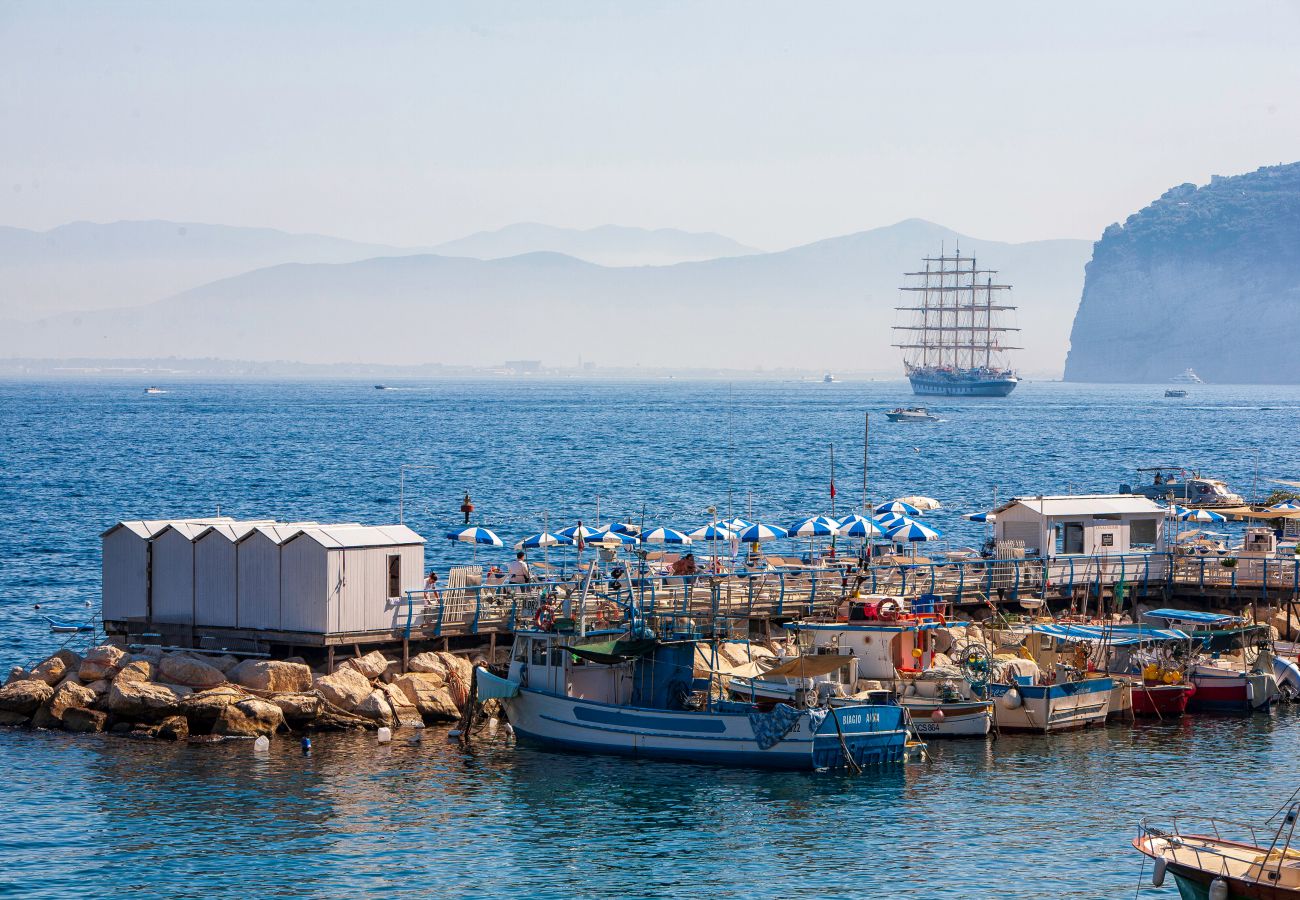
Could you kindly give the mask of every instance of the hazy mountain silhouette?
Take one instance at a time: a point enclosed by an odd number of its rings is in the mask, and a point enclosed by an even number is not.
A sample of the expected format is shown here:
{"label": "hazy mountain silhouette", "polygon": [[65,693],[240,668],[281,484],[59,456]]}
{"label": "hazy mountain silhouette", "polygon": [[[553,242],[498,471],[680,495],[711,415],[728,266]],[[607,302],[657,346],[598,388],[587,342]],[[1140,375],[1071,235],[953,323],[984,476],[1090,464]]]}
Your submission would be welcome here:
{"label": "hazy mountain silhouette", "polygon": [[284,262],[327,263],[349,262],[378,256],[427,251],[356,242],[314,234],[297,234],[271,229],[161,221],[123,221],[104,224],[79,221],[42,232],[0,226],[0,317],[31,319],[66,310],[100,309],[149,303],[208,282]]}
{"label": "hazy mountain silhouette", "polygon": [[689,232],[672,228],[648,229],[610,225],[584,230],[563,228],[535,223],[518,223],[493,231],[484,231],[434,247],[433,252],[440,255],[495,259],[542,251],[557,252],[585,261],[608,266],[669,265],[686,261],[696,261],[753,254],[762,252],[719,234]]}
{"label": "hazy mountain silhouette", "polygon": [[491,261],[424,255],[371,259],[351,264],[285,264],[214,282],[142,308],[71,314],[0,328],[0,353],[25,356],[150,357],[173,356],[329,362],[488,364],[505,359],[534,358],[552,364],[571,364],[580,356],[602,364],[740,368],[789,366],[847,371],[899,372],[898,351],[890,349],[901,275],[944,244],[977,254],[981,265],[1001,270],[1019,305],[1024,351],[1014,361],[1027,372],[1060,373],[1089,248],[1088,241],[1060,240],[1010,244],[973,239],[918,219],[818,242],[781,252],[658,267],[610,268],[553,253],[534,253]]}

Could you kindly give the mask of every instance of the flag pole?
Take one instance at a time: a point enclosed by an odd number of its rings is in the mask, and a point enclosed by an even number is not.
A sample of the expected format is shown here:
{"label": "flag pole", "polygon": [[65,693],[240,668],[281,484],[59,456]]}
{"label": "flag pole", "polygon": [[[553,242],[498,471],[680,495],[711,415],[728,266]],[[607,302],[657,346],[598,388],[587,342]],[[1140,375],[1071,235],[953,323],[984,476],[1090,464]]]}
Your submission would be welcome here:
{"label": "flag pole", "polygon": [[[836,505],[835,503],[836,493],[834,477],[835,472],[834,455],[834,448],[833,443],[830,446],[830,486],[829,490],[831,502],[831,518],[834,519],[836,512]],[[832,533],[831,548],[831,556],[834,560],[836,544],[836,535]]]}

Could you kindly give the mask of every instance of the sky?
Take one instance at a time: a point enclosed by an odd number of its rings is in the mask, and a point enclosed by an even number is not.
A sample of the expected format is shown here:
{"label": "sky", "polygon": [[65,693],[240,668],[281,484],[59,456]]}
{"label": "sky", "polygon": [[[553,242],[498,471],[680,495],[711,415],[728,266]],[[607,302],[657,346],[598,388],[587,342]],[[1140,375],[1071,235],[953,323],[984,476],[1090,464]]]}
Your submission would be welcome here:
{"label": "sky", "polygon": [[424,246],[523,220],[586,228],[608,223],[719,232],[771,250],[919,216],[985,239],[1019,241],[1063,237],[1092,239],[1172,186],[1300,159],[1300,2],[965,2],[454,3],[0,2],[0,224],[41,230],[74,220],[162,219],[276,227],[407,246]]}

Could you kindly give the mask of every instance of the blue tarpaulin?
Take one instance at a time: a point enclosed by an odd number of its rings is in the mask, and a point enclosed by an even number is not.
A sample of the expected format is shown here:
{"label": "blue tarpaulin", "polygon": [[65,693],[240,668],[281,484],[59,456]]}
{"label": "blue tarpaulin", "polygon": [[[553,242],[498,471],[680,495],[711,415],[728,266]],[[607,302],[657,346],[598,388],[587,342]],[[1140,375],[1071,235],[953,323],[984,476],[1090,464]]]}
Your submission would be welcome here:
{"label": "blue tarpaulin", "polygon": [[1216,613],[1168,608],[1164,608],[1149,611],[1143,614],[1143,618],[1149,620],[1157,619],[1172,623],[1187,623],[1209,625],[1223,624],[1230,625],[1240,624],[1246,620],[1240,617],[1220,614]]}
{"label": "blue tarpaulin", "polygon": [[1060,640],[1082,642],[1106,642],[1113,646],[1124,646],[1156,641],[1187,641],[1191,637],[1179,629],[1157,629],[1149,627],[1129,625],[1102,626],[1067,623],[1035,624],[1032,628],[1033,633],[1049,636]]}

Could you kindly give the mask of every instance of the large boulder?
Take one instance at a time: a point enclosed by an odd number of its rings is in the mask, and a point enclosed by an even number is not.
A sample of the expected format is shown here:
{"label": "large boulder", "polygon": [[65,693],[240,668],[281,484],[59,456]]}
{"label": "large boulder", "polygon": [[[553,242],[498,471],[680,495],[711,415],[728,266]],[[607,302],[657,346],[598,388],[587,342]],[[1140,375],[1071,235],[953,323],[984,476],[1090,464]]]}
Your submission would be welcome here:
{"label": "large boulder", "polygon": [[455,702],[446,681],[442,676],[423,672],[411,672],[394,680],[393,685],[403,693],[425,719],[442,720],[453,720],[460,717],[460,709]]}
{"label": "large boulder", "polygon": [[111,682],[105,679],[101,679],[90,683],[85,686],[93,692],[97,697],[101,698],[107,695],[111,687]]}
{"label": "large boulder", "polygon": [[226,677],[232,682],[253,690],[272,692],[303,692],[311,689],[313,678],[310,668],[303,664],[269,660],[245,660],[226,673]]}
{"label": "large boulder", "polygon": [[69,679],[59,684],[48,702],[38,711],[45,714],[55,723],[61,725],[65,714],[68,709],[80,707],[85,708],[91,707],[97,699],[97,695],[89,688]]}
{"label": "large boulder", "polygon": [[370,694],[372,687],[368,679],[353,667],[345,666],[339,668],[334,674],[316,677],[314,681],[314,686],[328,702],[344,710],[351,712]]}
{"label": "large boulder", "polygon": [[286,720],[291,723],[309,722],[317,718],[322,712],[324,701],[319,694],[312,692],[298,692],[296,693],[280,693],[272,694],[265,699],[279,707]]}
{"label": "large boulder", "polygon": [[31,717],[20,713],[0,710],[0,726],[20,726],[29,724]]}
{"label": "large boulder", "polygon": [[365,655],[347,660],[340,666],[353,668],[368,680],[373,680],[379,678],[389,666],[389,661],[382,652],[377,650]]}
{"label": "large boulder", "polygon": [[19,681],[28,680],[31,674],[24,668],[20,666],[12,666],[5,681],[6,685]]}
{"label": "large boulder", "polygon": [[420,727],[424,725],[423,718],[418,709],[408,696],[394,684],[386,683],[381,686],[398,725],[405,727]]}
{"label": "large boulder", "polygon": [[219,670],[229,678],[229,672],[239,664],[240,660],[234,656],[229,654],[224,654],[217,656],[208,658],[207,662]]}
{"label": "large boulder", "polygon": [[181,699],[177,707],[178,713],[185,716],[196,729],[211,729],[225,708],[248,697],[244,691],[229,684],[203,691],[193,693]]}
{"label": "large boulder", "polygon": [[355,708],[355,713],[383,726],[390,726],[394,724],[394,716],[383,689],[375,688]]}
{"label": "large boulder", "polygon": [[435,674],[445,677],[447,668],[440,653],[430,651],[418,654],[410,658],[407,668],[409,672]]}
{"label": "large boulder", "polygon": [[264,735],[271,736],[282,727],[287,727],[282,712],[278,706],[266,700],[250,697],[228,706],[222,710],[213,727],[212,732],[220,735],[254,737]]}
{"label": "large boulder", "polygon": [[108,718],[108,714],[102,711],[85,708],[74,707],[65,711],[62,720],[64,729],[73,732],[95,733],[104,731]]}
{"label": "large boulder", "polygon": [[84,684],[101,679],[112,679],[128,660],[128,654],[120,648],[110,645],[100,645],[87,652],[78,670],[78,677]]}
{"label": "large boulder", "polygon": [[173,741],[186,741],[189,735],[189,727],[187,719],[183,716],[178,715],[168,717],[159,723],[154,735],[157,739]]}
{"label": "large boulder", "polygon": [[169,654],[164,657],[158,671],[158,678],[163,681],[198,689],[205,689],[214,687],[226,681],[225,675],[217,668],[206,662],[184,654]]}
{"label": "large boulder", "polygon": [[462,706],[467,702],[468,691],[472,675],[473,666],[467,659],[445,651],[419,653],[409,661],[408,668],[411,672],[441,676],[448,686],[457,705]]}
{"label": "large boulder", "polygon": [[55,688],[42,680],[28,679],[21,681],[17,681],[0,688],[0,711],[15,713],[25,716],[31,716],[53,696]]}
{"label": "large boulder", "polygon": [[30,677],[43,681],[52,686],[58,685],[69,673],[65,661],[56,655],[45,660],[31,670]]}
{"label": "large boulder", "polygon": [[178,706],[182,698],[190,692],[188,688],[139,681],[113,682],[106,701],[107,708],[115,714],[124,718],[156,722],[179,713]]}
{"label": "large boulder", "polygon": [[147,657],[135,657],[122,668],[115,677],[114,681],[142,681],[147,682],[155,680],[158,674],[155,664]]}

